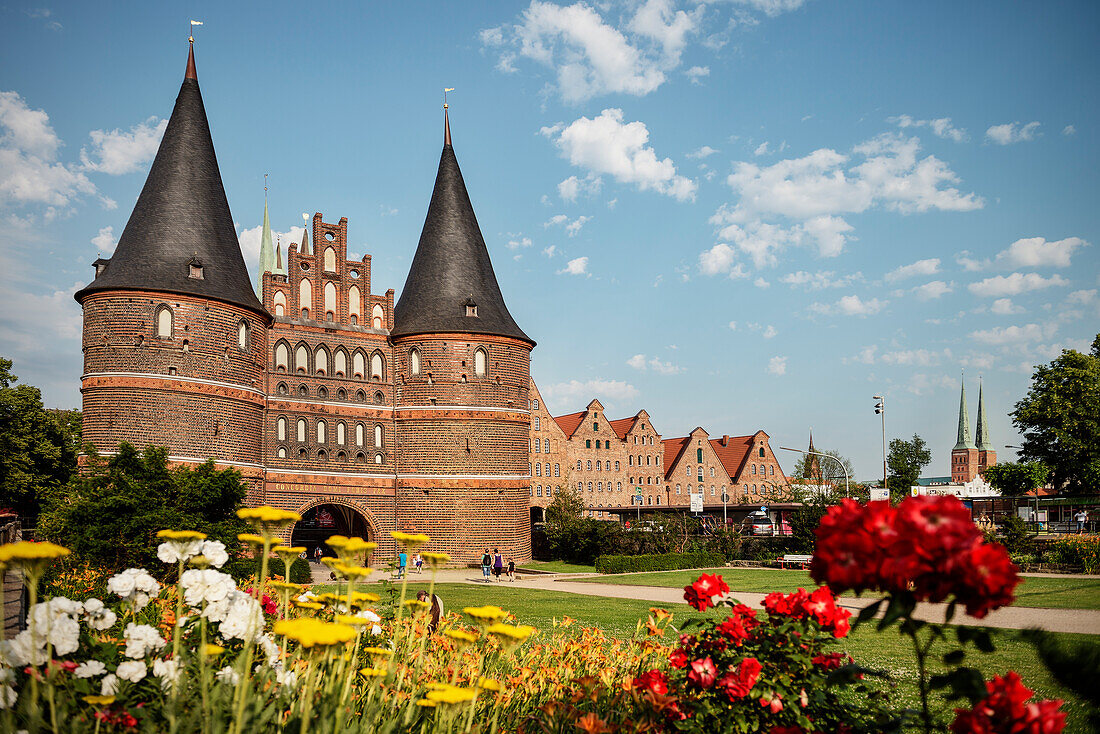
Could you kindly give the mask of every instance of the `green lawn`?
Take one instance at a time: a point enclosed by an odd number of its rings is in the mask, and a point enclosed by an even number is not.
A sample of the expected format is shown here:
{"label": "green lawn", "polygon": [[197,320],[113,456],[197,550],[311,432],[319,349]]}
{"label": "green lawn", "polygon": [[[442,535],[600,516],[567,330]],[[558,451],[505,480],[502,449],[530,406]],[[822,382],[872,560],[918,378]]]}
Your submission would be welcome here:
{"label": "green lawn", "polygon": [[[435,587],[448,611],[459,611],[466,606],[497,604],[512,612],[520,622],[532,624],[542,630],[552,629],[552,619],[570,616],[582,625],[598,627],[615,636],[626,637],[634,634],[639,619],[645,618],[652,603],[636,600],[601,598],[499,585],[442,584]],[[978,666],[988,677],[1014,669],[1040,697],[1066,699],[1065,709],[1070,716],[1067,732],[1087,732],[1083,704],[1051,678],[1029,645],[1018,639],[1015,632],[994,630],[997,651],[989,654],[970,652],[967,663]],[[897,696],[906,706],[918,707],[915,664],[908,638],[901,637],[895,629],[879,634],[870,626],[864,626],[844,640],[843,648],[861,664],[886,671],[897,684]],[[1098,643],[1098,636],[1062,634],[1057,636],[1067,644]],[[676,622],[697,614],[684,603],[670,607]],[[948,713],[953,706],[944,700],[937,700],[936,708]],[[410,584],[410,589],[420,588],[421,584]]]}
{"label": "green lawn", "polygon": [[520,568],[540,571],[544,572],[563,573],[595,573],[595,566],[569,563],[562,561],[533,561],[523,564]]}
{"label": "green lawn", "polygon": [[[1016,591],[1015,606],[1066,609],[1100,609],[1100,579],[1035,577],[1023,577]],[[765,593],[776,591],[791,593],[800,587],[810,589],[817,587],[806,571],[798,570],[723,568],[706,570],[721,574],[733,593],[740,592]],[[704,571],[698,570],[629,574],[615,574],[576,580],[592,583],[666,587],[683,587],[695,580]]]}

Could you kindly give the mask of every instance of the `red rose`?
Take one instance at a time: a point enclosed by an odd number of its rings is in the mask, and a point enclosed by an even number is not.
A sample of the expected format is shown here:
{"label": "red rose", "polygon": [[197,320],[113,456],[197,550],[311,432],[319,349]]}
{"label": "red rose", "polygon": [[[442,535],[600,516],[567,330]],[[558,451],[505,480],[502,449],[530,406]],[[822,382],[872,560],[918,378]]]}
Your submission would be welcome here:
{"label": "red rose", "polygon": [[854,661],[851,656],[837,652],[812,657],[811,663],[827,670],[832,670],[837,669]]}
{"label": "red rose", "polygon": [[633,687],[651,691],[658,695],[665,695],[668,691],[668,678],[666,674],[660,670],[652,669],[633,680]]}
{"label": "red rose", "polygon": [[669,662],[672,667],[676,669],[684,668],[687,663],[688,659],[686,652],[683,648],[678,648],[669,654]]}
{"label": "red rose", "polygon": [[1009,671],[1004,678],[996,676],[986,684],[988,696],[977,703],[969,710],[956,708],[956,717],[950,729],[955,734],[1015,734],[1020,731],[1029,734],[1059,734],[1064,729],[1066,716],[1060,709],[1062,700],[1044,700],[1027,704],[1033,692],[1024,686],[1015,672]]}
{"label": "red rose", "polygon": [[751,630],[760,624],[755,615],[755,611],[743,604],[739,604],[734,607],[730,616],[716,627],[718,632],[737,645],[751,636]]}
{"label": "red rose", "polygon": [[762,668],[761,663],[755,658],[750,657],[742,660],[736,672],[728,673],[718,681],[718,686],[724,690],[731,703],[749,695],[750,691],[757,681]]}
{"label": "red rose", "polygon": [[712,659],[709,656],[703,659],[698,659],[691,662],[689,667],[688,680],[696,684],[701,688],[709,688],[715,684],[717,669]]}
{"label": "red rose", "polygon": [[729,588],[720,575],[711,575],[703,574],[689,586],[684,587],[684,597],[687,603],[700,612],[714,605],[716,599],[729,592]]}

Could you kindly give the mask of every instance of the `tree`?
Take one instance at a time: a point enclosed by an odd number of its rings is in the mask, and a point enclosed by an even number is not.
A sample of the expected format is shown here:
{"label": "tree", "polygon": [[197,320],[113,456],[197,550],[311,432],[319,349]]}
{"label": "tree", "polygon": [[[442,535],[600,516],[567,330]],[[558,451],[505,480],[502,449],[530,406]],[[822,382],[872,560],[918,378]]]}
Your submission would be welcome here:
{"label": "tree", "polygon": [[555,496],[552,502],[545,509],[545,520],[549,536],[552,527],[560,527],[571,522],[581,519],[586,506],[584,501],[579,492],[567,482],[556,488]]}
{"label": "tree", "polygon": [[1017,463],[1007,462],[987,467],[983,473],[984,479],[1003,496],[1015,496],[1022,495],[1038,487],[1045,485],[1050,468],[1040,462],[1023,462]]}
{"label": "tree", "polygon": [[1022,461],[1040,461],[1050,468],[1049,480],[1054,487],[1069,494],[1094,493],[1100,485],[1100,334],[1096,335],[1089,354],[1064,349],[1060,356],[1049,364],[1036,366],[1029,392],[1018,402],[1010,415],[1014,424],[1024,437],[1020,457]]}
{"label": "tree", "polygon": [[132,446],[123,442],[115,455],[106,460],[92,452],[83,471],[75,475],[67,485],[51,492],[44,504],[38,531],[41,537],[69,547],[77,560],[108,570],[120,570],[130,567],[158,567],[156,532],[165,529],[196,530],[224,543],[231,549],[238,547],[237,534],[247,531],[247,526],[235,516],[246,494],[246,486],[237,470],[217,470],[212,460],[194,468],[168,466],[166,447],[149,447],[140,453]]}
{"label": "tree", "polygon": [[79,438],[75,444],[67,427],[68,421],[63,422],[44,408],[39,388],[28,385],[13,385],[19,379],[11,373],[13,361],[0,357],[0,508],[11,508],[24,519],[35,522],[39,513],[41,496],[67,483],[75,469]]}
{"label": "tree", "polygon": [[890,441],[887,461],[888,473],[888,486],[891,492],[891,497],[896,500],[909,494],[911,486],[915,485],[924,467],[931,462],[931,454],[924,440],[918,435],[914,434],[911,440],[894,439]]}
{"label": "tree", "polygon": [[[818,449],[818,452],[833,457],[832,459],[821,456],[816,457],[819,462],[822,483],[837,486],[843,489],[845,481],[845,468],[850,482],[855,475],[855,471],[852,462],[838,451],[827,449]],[[796,464],[790,476],[797,479],[805,476],[807,465],[810,461],[810,455],[804,453]],[[812,480],[801,480],[812,483]]]}

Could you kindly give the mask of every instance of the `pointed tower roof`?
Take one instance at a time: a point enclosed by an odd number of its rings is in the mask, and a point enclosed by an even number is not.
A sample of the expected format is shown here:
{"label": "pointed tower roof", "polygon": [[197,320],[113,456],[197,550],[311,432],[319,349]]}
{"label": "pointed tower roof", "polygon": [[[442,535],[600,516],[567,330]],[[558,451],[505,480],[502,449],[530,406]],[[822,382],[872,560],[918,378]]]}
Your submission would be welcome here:
{"label": "pointed tower roof", "polygon": [[978,413],[977,417],[976,434],[977,448],[982,451],[989,451],[993,450],[989,434],[989,430],[984,403],[983,386],[980,380],[979,390]]}
{"label": "pointed tower roof", "polygon": [[264,273],[272,271],[274,266],[274,251],[268,211],[268,205],[265,194],[265,201],[259,258],[259,263],[257,275],[256,292],[258,296],[262,296],[262,285]]}
{"label": "pointed tower roof", "polygon": [[394,326],[390,335],[399,336],[427,333],[450,332],[507,336],[535,344],[515,323],[505,304],[450,141],[449,120],[445,115],[444,144],[433,192],[419,243],[400,298],[394,310]]}
{"label": "pointed tower roof", "polygon": [[273,272],[276,274],[286,275],[286,271],[283,265],[283,262],[281,250],[281,241],[277,243],[275,253],[275,266]]}
{"label": "pointed tower roof", "polygon": [[812,427],[809,432],[809,443],[808,450],[812,452],[813,451],[815,450],[812,433]]}
{"label": "pointed tower roof", "polygon": [[303,229],[303,234],[301,244],[299,251],[299,255],[309,255],[309,241],[308,232],[309,234],[308,219]]}
{"label": "pointed tower roof", "polygon": [[[186,74],[162,140],[147,179],[111,259],[93,282],[74,295],[78,301],[93,293],[109,290],[128,289],[192,295],[232,303],[263,314],[263,308],[254,293],[240,248],[220,174],[195,70],[193,44],[190,48]],[[192,278],[188,264],[194,259],[202,263],[202,278]]]}
{"label": "pointed tower roof", "polygon": [[961,386],[958,426],[957,443],[952,450],[969,449],[975,449],[976,447],[971,437],[969,418],[966,403],[965,383],[963,379]]}

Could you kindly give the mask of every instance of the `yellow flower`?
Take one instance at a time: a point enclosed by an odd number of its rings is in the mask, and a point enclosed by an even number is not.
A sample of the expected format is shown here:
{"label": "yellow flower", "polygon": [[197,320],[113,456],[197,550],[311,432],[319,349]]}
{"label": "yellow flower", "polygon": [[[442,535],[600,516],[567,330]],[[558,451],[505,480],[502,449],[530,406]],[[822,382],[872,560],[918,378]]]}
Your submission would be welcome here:
{"label": "yellow flower", "polygon": [[87,703],[94,706],[104,706],[109,705],[115,701],[116,697],[113,695],[88,695],[83,697],[83,700]]}
{"label": "yellow flower", "polygon": [[340,535],[333,535],[325,540],[325,543],[335,550],[340,550],[346,545],[349,540],[346,536]]}
{"label": "yellow flower", "polygon": [[422,556],[432,568],[437,568],[448,563],[452,560],[448,554],[443,552],[423,552]]}
{"label": "yellow flower", "polygon": [[224,647],[214,644],[206,644],[203,651],[206,657],[215,657],[221,654],[225,651]]}
{"label": "yellow flower", "polygon": [[487,632],[512,642],[521,642],[527,639],[531,634],[535,632],[535,628],[528,625],[522,625],[514,626],[500,623],[496,623],[487,628]]}
{"label": "yellow flower", "polygon": [[338,558],[326,557],[321,558],[321,563],[330,568],[334,570],[336,565],[342,563]]}
{"label": "yellow flower", "polygon": [[490,691],[501,691],[501,684],[495,679],[480,677],[478,681],[478,687]]}
{"label": "yellow flower", "polygon": [[364,578],[372,573],[372,569],[366,567],[347,564],[348,563],[335,563],[332,567],[336,572],[345,577],[354,580]]}
{"label": "yellow flower", "polygon": [[430,536],[423,534],[413,534],[396,531],[389,533],[397,542],[411,548],[415,548],[430,542]]}
{"label": "yellow flower", "polygon": [[276,545],[272,550],[278,554],[283,554],[285,553],[297,556],[306,551],[306,547],[291,547],[280,545]]}
{"label": "yellow flower", "polygon": [[452,704],[459,704],[473,700],[476,696],[476,690],[452,686],[448,686],[444,689],[430,691],[426,694],[426,698],[437,703]]}
{"label": "yellow flower", "polygon": [[282,581],[273,581],[269,582],[269,585],[277,589],[284,591],[300,591],[304,588],[302,585],[294,583]]}
{"label": "yellow flower", "polygon": [[387,670],[385,668],[369,667],[370,668],[365,668],[359,671],[360,675],[367,677],[383,677],[387,674]]}
{"label": "yellow flower", "polygon": [[261,536],[249,533],[242,533],[237,536],[239,541],[256,546],[261,547],[266,543],[265,539]]}
{"label": "yellow flower", "polygon": [[479,607],[467,607],[463,609],[465,613],[481,621],[494,622],[507,616],[507,612],[498,606],[487,605]]}
{"label": "yellow flower", "polygon": [[361,605],[364,603],[374,603],[379,601],[380,597],[378,594],[366,592],[353,592],[352,597],[352,604]]}
{"label": "yellow flower", "polygon": [[384,658],[393,656],[393,651],[385,648],[373,647],[365,647],[362,652],[372,656]]}
{"label": "yellow flower", "polygon": [[321,647],[347,643],[357,636],[356,629],[348,625],[327,623],[311,617],[304,617],[299,619],[289,620],[280,620],[274,624],[273,633],[277,635],[282,635],[295,640],[305,648]]}
{"label": "yellow flower", "polygon": [[350,615],[338,614],[334,616],[334,621],[341,624],[345,624],[355,626],[366,626],[375,624],[367,618]]}
{"label": "yellow flower", "polygon": [[0,562],[7,562],[11,561],[23,562],[48,561],[67,556],[72,552],[68,549],[49,542],[40,542],[20,541],[16,543],[0,546]]}
{"label": "yellow flower", "polygon": [[207,535],[201,532],[184,530],[180,531],[165,529],[157,532],[157,537],[162,539],[186,541],[193,540],[202,540],[206,539]]}
{"label": "yellow flower", "polygon": [[462,630],[456,629],[449,629],[444,631],[444,635],[448,637],[462,645],[476,642],[478,638],[476,634]]}
{"label": "yellow flower", "polygon": [[314,602],[310,602],[294,601],[294,605],[299,608],[303,609],[320,610],[324,609],[324,605],[320,603]]}
{"label": "yellow flower", "polygon": [[416,599],[408,599],[402,603],[413,610],[425,611],[431,608],[431,604],[428,602]]}
{"label": "yellow flower", "polygon": [[415,702],[416,705],[425,708],[436,708],[437,704],[435,702],[425,698],[424,699],[420,699]]}
{"label": "yellow flower", "polygon": [[343,548],[344,552],[351,554],[358,554],[375,550],[377,547],[377,543],[366,541],[361,538],[356,537],[348,539]]}
{"label": "yellow flower", "polygon": [[238,517],[249,522],[266,538],[273,538],[275,534],[301,519],[301,515],[295,512],[267,506],[252,508],[243,508],[237,512]]}

